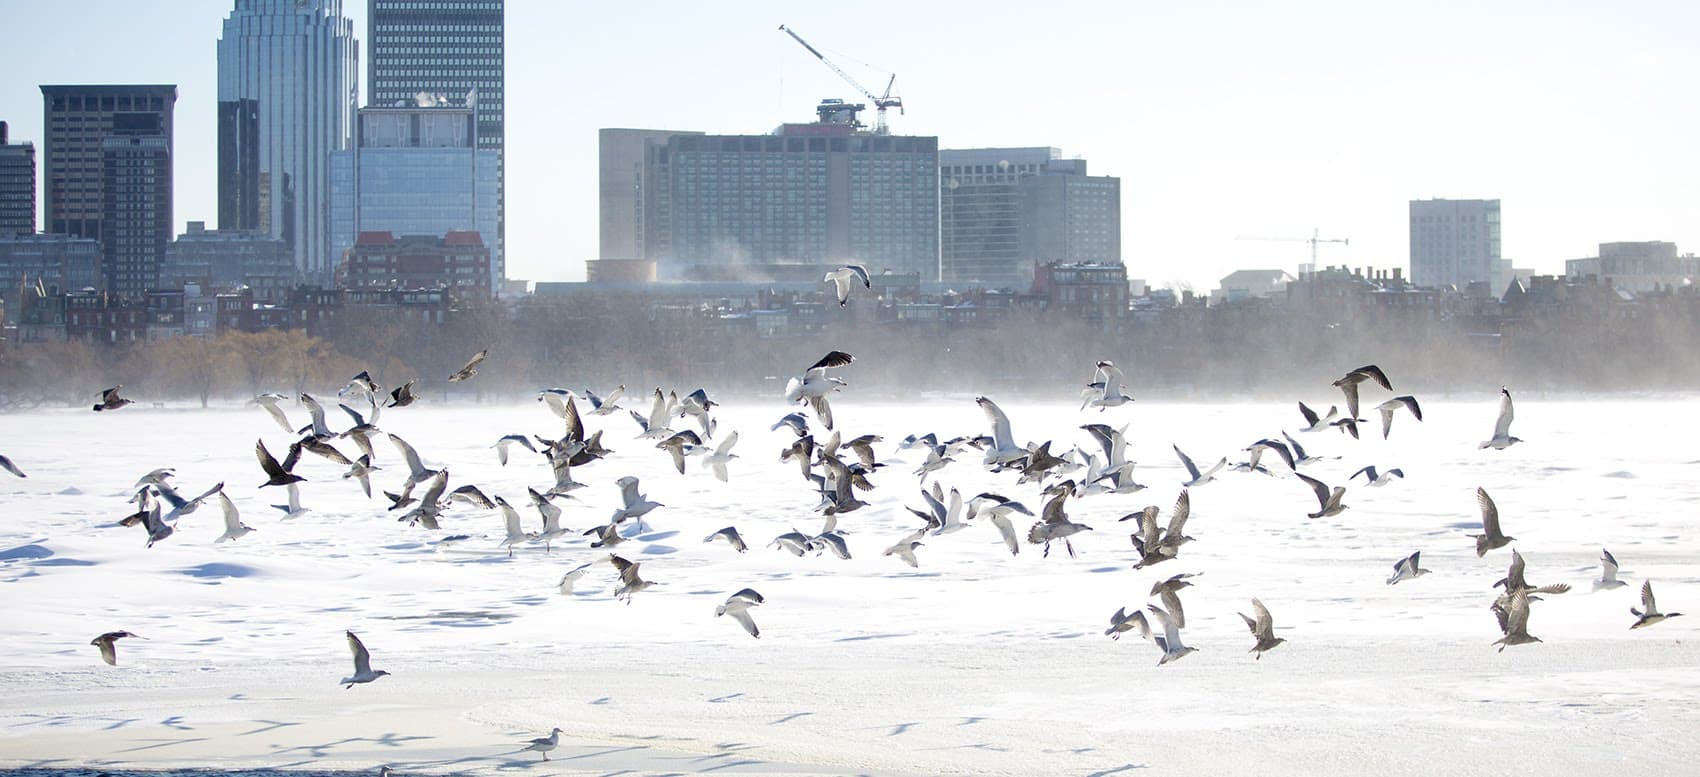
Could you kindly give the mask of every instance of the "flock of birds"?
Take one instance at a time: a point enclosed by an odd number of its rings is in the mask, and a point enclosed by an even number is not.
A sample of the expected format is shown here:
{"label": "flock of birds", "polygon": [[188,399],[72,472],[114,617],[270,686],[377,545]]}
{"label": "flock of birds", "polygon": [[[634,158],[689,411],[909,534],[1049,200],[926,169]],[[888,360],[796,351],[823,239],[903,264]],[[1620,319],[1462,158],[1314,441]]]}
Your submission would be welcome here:
{"label": "flock of birds", "polygon": [[[602,440],[607,429],[589,430],[585,417],[613,420],[623,409],[636,424],[637,439],[652,443],[682,475],[692,459],[722,482],[731,478],[738,432],[717,437],[716,403],[703,388],[684,395],[653,389],[644,412],[623,408],[624,385],[606,394],[551,388],[536,397],[562,424],[560,436],[506,434],[491,445],[503,467],[522,449],[546,461],[552,481],[528,489],[523,503],[535,516],[532,530],[519,507],[470,483],[450,489],[450,467],[429,468],[411,444],[379,428],[379,415],[414,403],[413,382],[385,391],[364,371],[341,388],[333,404],[308,395],[264,394],[253,400],[292,438],[280,460],[258,439],[254,454],[266,488],[283,488],[286,502],[275,506],[289,518],[303,513],[298,465],[304,451],[334,462],[371,498],[380,440],[387,437],[405,474],[394,491],[382,491],[399,522],[438,531],[448,509],[500,512],[503,522],[499,548],[512,555],[517,545],[567,542],[575,532],[562,525],[563,502],[584,486],[573,473],[610,455]],[[931,433],[909,435],[896,446],[922,459],[909,475],[918,479],[918,506],[906,507],[918,522],[880,553],[918,569],[933,542],[990,523],[1012,556],[1031,546],[1047,557],[1055,543],[1073,557],[1072,536],[1097,529],[1069,516],[1075,501],[1098,495],[1139,493],[1125,427],[1084,423],[1093,445],[1053,452],[1053,442],[1017,444],[1010,418],[991,398],[976,398],[988,424],[982,433],[945,439]],[[843,351],[831,351],[786,382],[784,400],[798,408],[771,425],[792,435],[778,459],[795,468],[817,502],[821,526],[816,532],[786,531],[766,544],[785,553],[852,557],[843,518],[869,505],[865,498],[896,462],[879,458],[880,435],[865,434],[845,439],[835,425],[829,399],[849,385],[840,374],[856,360]],[[1177,559],[1192,538],[1185,534],[1194,491],[1228,471],[1293,475],[1313,492],[1318,504],[1309,519],[1332,517],[1346,510],[1347,485],[1326,483],[1302,470],[1319,459],[1284,431],[1246,446],[1246,460],[1231,464],[1225,456],[1202,468],[1177,445],[1172,448],[1186,475],[1166,522],[1156,504],[1125,515],[1138,569]],[[577,533],[605,555],[565,573],[556,585],[563,595],[605,559],[619,578],[614,597],[627,603],[653,585],[617,547],[643,529],[644,516],[666,506],[648,499],[635,476],[618,477],[619,505],[607,520]],[[171,485],[171,468],[142,475],[134,489],[135,510],[118,523],[144,528],[148,547],[172,537],[179,520],[217,499],[225,527],[217,542],[238,541],[251,532],[220,483],[187,498]],[[1187,617],[1179,595],[1196,575],[1182,571],[1152,586],[1153,603],[1115,611],[1104,633],[1114,639],[1133,631],[1160,649],[1160,667],[1197,651],[1182,640]],[[1526,581],[1523,557],[1515,549],[1490,607],[1501,631],[1497,649],[1542,641],[1528,631],[1532,603],[1569,591],[1569,584],[1532,585]],[[1357,439],[1371,423],[1360,416],[1360,389],[1369,384],[1391,393],[1393,384],[1378,367],[1367,364],[1334,381],[1345,406],[1320,415],[1301,402],[1299,434],[1334,430]],[[1018,486],[1037,485],[1042,502],[1037,512],[1011,496],[990,491],[968,496],[939,482],[946,468],[972,461]],[[1104,411],[1130,404],[1124,373],[1110,361],[1099,361],[1081,395],[1081,411]],[[1511,544],[1490,494],[1477,488],[1483,533],[1473,536],[1478,558]],[[1254,597],[1244,618],[1256,657],[1283,644],[1266,603]],[[752,611],[766,602],[760,592],[744,587],[715,608],[756,639],[762,636]],[[347,689],[385,677],[358,636],[347,631],[354,672],[340,681]],[[1510,391],[1502,388],[1493,434],[1478,447],[1501,450],[1523,441],[1509,433],[1515,414]],[[1422,421],[1418,399],[1404,394],[1375,404],[1384,440],[1401,412]],[[1657,609],[1650,581],[1644,581],[1632,630],[1682,615]],[[1426,576],[1418,550],[1394,564],[1388,586]],[[1380,488],[1405,475],[1401,470],[1364,466],[1347,479]],[[826,277],[837,285],[841,305],[854,285],[869,286],[866,270],[850,266]],[[1603,550],[1595,591],[1624,587],[1614,556]],[[703,539],[743,554],[750,548],[736,526],[725,526]],[[117,664],[116,641],[136,634],[113,630],[92,640],[106,664]],[[102,392],[94,411],[113,411],[130,404],[117,386]],[[488,351],[481,351],[446,380],[457,383],[475,377]],[[292,399],[307,409],[311,420],[300,426],[290,420],[284,404]],[[558,743],[558,729],[526,746],[546,756]],[[19,478],[25,475],[13,461],[0,455],[0,467]],[[327,403],[342,411],[349,424],[333,424]],[[442,542],[465,542],[469,535],[449,535]],[[358,454],[336,445],[351,440]],[[1024,533],[1015,524],[1033,520]]]}

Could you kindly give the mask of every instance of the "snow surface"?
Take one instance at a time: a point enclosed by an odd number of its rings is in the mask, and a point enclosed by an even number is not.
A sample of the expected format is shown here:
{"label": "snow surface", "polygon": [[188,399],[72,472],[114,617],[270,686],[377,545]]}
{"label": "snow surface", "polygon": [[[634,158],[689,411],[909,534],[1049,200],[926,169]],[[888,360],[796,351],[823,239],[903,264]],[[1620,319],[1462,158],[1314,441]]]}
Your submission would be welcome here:
{"label": "snow surface", "polygon": [[[562,572],[608,556],[578,536],[506,555],[499,513],[455,505],[437,533],[402,524],[321,457],[303,456],[305,516],[284,520],[250,450],[258,436],[280,457],[289,440],[258,407],[0,415],[0,446],[30,477],[0,476],[0,766],[398,768],[406,772],[865,774],[1589,774],[1691,774],[1700,751],[1700,563],[1696,563],[1694,402],[1686,400],[1545,401],[1519,394],[1513,433],[1527,441],[1502,452],[1475,447],[1491,433],[1498,394],[1489,389],[1479,401],[1427,401],[1422,424],[1401,413],[1387,442],[1373,422],[1360,442],[1332,432],[1301,434],[1294,402],[1193,406],[1142,401],[1102,413],[1064,405],[1005,404],[1017,439],[1093,446],[1080,423],[1128,423],[1141,493],[1070,500],[1069,515],[1097,529],[1074,538],[1079,557],[1026,545],[1013,559],[984,520],[957,534],[925,538],[915,570],[880,552],[916,526],[918,451],[890,457],[867,507],[842,517],[854,558],[796,557],[765,545],[785,530],[819,531],[814,494],[777,452],[793,438],[767,428],[789,409],[774,401],[719,409],[719,433],[742,432],[727,485],[692,460],[683,477],[624,414],[585,418],[616,453],[573,472],[585,484],[563,522],[579,531],[606,520],[619,498],[615,479],[632,474],[662,507],[645,518],[647,531],[615,548],[657,586],[619,603],[612,565],[597,562],[571,597],[555,591]],[[1171,442],[1204,464],[1286,428],[1324,460],[1303,470],[1334,485],[1364,464],[1403,468],[1408,478],[1379,489],[1349,483],[1342,516],[1311,521],[1313,494],[1275,462],[1276,476],[1228,472],[1192,491],[1191,537],[1177,560],[1136,571],[1124,514],[1157,503],[1165,520],[1183,481]],[[551,482],[544,459],[522,451],[503,468],[490,445],[504,433],[559,434],[560,422],[541,405],[420,405],[385,411],[379,420],[462,483],[506,496],[537,529],[523,489]],[[1476,486],[1490,492],[1535,584],[1569,582],[1575,590],[1535,603],[1528,630],[1545,641],[1496,653],[1491,583],[1505,574],[1510,547],[1475,557]],[[254,532],[236,543],[212,543],[222,530],[216,502],[181,520],[176,534],[148,550],[141,529],[116,527],[136,477],[158,466],[176,467],[178,489],[192,495],[221,480]],[[970,397],[910,405],[859,403],[853,387],[833,399],[844,434],[881,433],[884,456],[908,433],[982,434],[987,424]],[[1193,655],[1159,669],[1157,647],[1135,635],[1104,637],[1111,612],[1144,605],[1153,582],[1181,572],[1203,573],[1183,592]],[[1040,509],[1038,487],[984,471],[970,452],[939,475],[967,496],[994,489]],[[343,630],[356,630],[389,677],[347,691],[335,682],[352,671]],[[1255,661],[1241,618],[1258,596],[1288,642]],[[762,592],[759,641],[713,611],[744,586]],[[1696,613],[1630,632],[1640,583],[1650,578],[1663,610]],[[1624,589],[1591,591],[1601,546],[1623,563]],[[382,440],[373,487],[397,488],[407,468]],[[119,642],[117,668],[103,665],[89,639],[119,628],[144,636]],[[1387,587],[1393,562],[1419,549],[1430,576]],[[548,765],[519,746],[557,725],[566,733]],[[752,546],[746,555],[702,538],[731,523]],[[439,550],[437,540],[464,531],[474,539]],[[1365,415],[1384,396],[1366,388]],[[1321,410],[1339,397],[1304,397]]]}

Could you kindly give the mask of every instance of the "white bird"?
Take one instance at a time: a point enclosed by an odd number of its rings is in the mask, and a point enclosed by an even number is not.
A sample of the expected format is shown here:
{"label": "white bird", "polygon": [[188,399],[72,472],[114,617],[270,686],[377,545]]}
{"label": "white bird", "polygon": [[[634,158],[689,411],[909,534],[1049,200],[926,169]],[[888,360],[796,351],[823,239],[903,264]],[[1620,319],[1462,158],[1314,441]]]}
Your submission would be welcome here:
{"label": "white bird", "polygon": [[1365,477],[1369,487],[1381,487],[1386,485],[1396,478],[1403,478],[1404,474],[1400,468],[1393,468],[1380,473],[1373,464],[1362,468],[1353,474],[1348,480],[1354,479],[1361,475]]}
{"label": "white bird", "polygon": [[843,379],[826,376],[826,370],[845,366],[854,362],[854,356],[841,351],[831,351],[806,370],[803,376],[790,378],[787,382],[784,398],[787,403],[806,403],[813,409],[824,427],[829,430],[833,429],[832,414],[826,395],[847,385]]}
{"label": "white bird", "polygon": [[370,664],[370,653],[357,636],[351,631],[345,631],[346,638],[353,657],[354,669],[354,674],[341,680],[340,684],[345,684],[345,689],[350,689],[356,684],[370,683],[382,676],[388,675],[388,671],[380,670],[372,670]]}
{"label": "white bird", "polygon": [[547,753],[557,748],[562,730],[557,727],[552,729],[552,731],[548,737],[532,739],[522,751],[536,751],[541,753],[543,760],[548,761]]}
{"label": "white bird", "polygon": [[1422,414],[1419,404],[1414,396],[1404,395],[1380,403],[1377,407],[1382,421],[1383,437],[1387,440],[1394,414],[1399,408],[1403,407],[1409,411],[1418,422],[1422,421]]}
{"label": "white bird", "polygon": [[1126,380],[1123,371],[1107,360],[1097,362],[1094,383],[1088,384],[1087,392],[1082,395],[1088,397],[1082,407],[1098,407],[1101,412],[1107,408],[1120,406],[1135,400],[1121,392]]}
{"label": "white bird", "polygon": [[731,453],[731,449],[738,441],[739,437],[738,432],[734,431],[721,440],[713,452],[704,458],[704,466],[711,469],[718,480],[728,483],[729,479],[726,466],[732,459],[737,458],[736,454]]}
{"label": "white bird", "polygon": [[993,400],[981,395],[976,400],[991,426],[991,442],[986,447],[983,463],[989,467],[1000,467],[1009,465],[1028,456],[1029,452],[1026,447],[1018,445],[1014,442],[1009,418]]}
{"label": "white bird", "polygon": [[1320,416],[1303,402],[1299,402],[1299,409],[1307,424],[1300,432],[1315,432],[1327,429],[1338,416],[1337,407],[1331,406],[1325,416]]}
{"label": "white bird", "polygon": [[275,504],[271,506],[284,512],[286,518],[294,518],[306,513],[310,510],[302,506],[300,500],[300,491],[297,482],[286,483],[287,503],[282,505]]}
{"label": "white bird", "polygon": [[575,583],[585,575],[590,567],[595,562],[587,562],[563,574],[558,584],[559,593],[563,595],[572,595]]}
{"label": "white bird", "polygon": [[921,542],[911,539],[912,536],[906,537],[884,551],[882,555],[887,556],[895,555],[913,568],[918,568],[918,562],[914,552],[915,548],[922,546]]}
{"label": "white bird", "polygon": [[791,531],[781,534],[769,543],[768,547],[777,547],[799,557],[803,556],[811,547],[811,537],[793,529]]}
{"label": "white bird", "polygon": [[1181,484],[1187,488],[1199,486],[1214,481],[1214,475],[1225,467],[1227,463],[1227,458],[1223,457],[1207,471],[1201,472],[1190,457],[1185,454],[1177,445],[1172,445],[1174,451],[1187,471],[1190,478]]}
{"label": "white bird", "polygon": [[424,467],[420,457],[413,447],[400,437],[390,433],[389,439],[403,456],[410,472],[407,483],[413,485],[429,480],[438,472]]}
{"label": "white bird", "polygon": [[300,393],[299,398],[300,402],[308,406],[311,417],[311,426],[300,431],[309,431],[312,437],[320,441],[336,438],[338,434],[329,430],[326,421],[324,408],[317,399],[306,393]]}
{"label": "white bird", "polygon": [[637,439],[647,439],[662,440],[675,434],[667,425],[670,419],[666,399],[658,386],[653,390],[651,409],[647,417],[639,414],[635,411],[630,411],[630,416],[639,424],[641,432]]}
{"label": "white bird", "polygon": [[616,402],[623,397],[626,388],[622,383],[605,398],[599,397],[588,389],[582,391],[583,395],[593,408],[589,412],[594,415],[608,415],[621,409]]}
{"label": "white bird", "polygon": [[1197,650],[1182,643],[1179,634],[1179,626],[1167,611],[1156,605],[1148,605],[1148,609],[1158,619],[1163,631],[1163,635],[1154,635],[1153,639],[1163,651],[1163,656],[1159,662],[1160,666],[1179,659]]}
{"label": "white bird", "polygon": [[666,506],[660,503],[650,501],[647,496],[639,492],[639,479],[632,476],[624,476],[615,481],[621,490],[622,506],[614,512],[611,521],[616,523],[629,519],[640,519],[645,515],[656,508]]}
{"label": "white bird", "polygon": [[232,501],[220,490],[218,495],[223,513],[225,532],[214,542],[233,541],[239,539],[254,530],[241,522],[238,510]]}
{"label": "white bird", "polygon": [[861,264],[850,264],[825,274],[822,282],[831,282],[835,285],[836,297],[840,306],[845,308],[853,283],[858,281],[866,288],[871,289],[871,281],[867,270]]}
{"label": "white bird", "polygon": [[289,399],[282,394],[273,392],[259,395],[254,398],[252,402],[261,406],[283,429],[286,433],[293,434],[297,431],[289,422],[284,411],[279,407],[278,402]]}
{"label": "white bird", "polygon": [[498,495],[494,499],[494,501],[503,514],[506,537],[497,547],[507,547],[509,558],[513,556],[514,544],[536,539],[538,535],[534,533],[522,531],[519,514],[504,498]]}
{"label": "white bird", "polygon": [[1514,412],[1512,398],[1507,388],[1502,387],[1498,413],[1492,438],[1479,444],[1478,449],[1493,448],[1497,450],[1502,450],[1522,440],[1509,434],[1509,429],[1514,417]]}
{"label": "white bird", "polygon": [[745,588],[731,595],[724,604],[717,607],[716,616],[729,615],[742,626],[747,633],[756,638],[760,638],[760,631],[749,612],[750,608],[764,603],[764,599],[761,594],[750,588]]}
{"label": "white bird", "polygon": [[1619,564],[1608,550],[1602,548],[1601,563],[1601,578],[1593,581],[1593,590],[1610,589],[1626,586],[1626,582],[1618,579]]}
{"label": "white bird", "polygon": [[1106,629],[1105,634],[1111,636],[1113,640],[1119,640],[1120,634],[1137,629],[1142,637],[1150,639],[1152,635],[1150,627],[1143,611],[1136,609],[1131,615],[1126,613],[1124,607],[1118,609],[1112,616],[1110,620],[1110,627]]}
{"label": "white bird", "polygon": [[1420,550],[1401,560],[1394,565],[1394,573],[1385,581],[1389,586],[1405,580],[1412,579],[1429,573],[1431,571],[1421,568],[1419,564]]}
{"label": "white bird", "polygon": [[747,545],[735,527],[727,526],[706,537],[703,543],[711,543],[716,540],[723,540],[738,553],[745,553],[748,549]]}
{"label": "white bird", "polygon": [[499,463],[504,466],[508,465],[509,449],[512,445],[518,445],[534,453],[537,452],[529,437],[523,434],[510,434],[502,437],[490,447],[497,448]]}
{"label": "white bird", "polygon": [[1682,616],[1684,613],[1676,612],[1662,613],[1658,610],[1651,587],[1651,583],[1649,579],[1643,583],[1641,591],[1642,610],[1631,608],[1630,612],[1638,618],[1630,628],[1635,629],[1653,625],[1663,621],[1669,618]]}

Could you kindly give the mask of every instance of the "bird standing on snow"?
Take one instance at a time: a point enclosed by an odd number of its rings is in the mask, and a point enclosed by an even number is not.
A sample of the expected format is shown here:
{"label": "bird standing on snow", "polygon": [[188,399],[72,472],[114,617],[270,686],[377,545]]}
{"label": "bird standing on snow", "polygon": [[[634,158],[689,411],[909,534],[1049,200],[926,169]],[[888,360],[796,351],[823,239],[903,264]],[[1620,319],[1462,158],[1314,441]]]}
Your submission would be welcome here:
{"label": "bird standing on snow", "polygon": [[552,729],[551,734],[547,737],[532,739],[522,751],[536,751],[542,753],[542,760],[549,761],[547,753],[557,748],[562,730],[557,727]]}

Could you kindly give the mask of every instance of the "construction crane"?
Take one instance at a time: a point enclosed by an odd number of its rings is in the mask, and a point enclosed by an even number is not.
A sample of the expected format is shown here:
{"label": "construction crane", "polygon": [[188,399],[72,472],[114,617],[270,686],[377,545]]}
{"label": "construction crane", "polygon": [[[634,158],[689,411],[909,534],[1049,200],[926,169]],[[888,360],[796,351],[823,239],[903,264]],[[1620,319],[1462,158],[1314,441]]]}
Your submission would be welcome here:
{"label": "construction crane", "polygon": [[1337,243],[1349,246],[1349,238],[1329,239],[1319,238],[1319,229],[1313,229],[1313,235],[1307,238],[1277,237],[1237,236],[1235,240],[1245,240],[1275,242],[1301,242],[1308,243],[1310,247],[1310,261],[1307,271],[1314,271],[1317,264],[1317,248],[1319,243]]}
{"label": "construction crane", "polygon": [[903,114],[903,103],[901,97],[892,97],[891,92],[897,75],[891,74],[883,95],[876,95],[870,91],[791,29],[782,24],[779,29],[787,34],[853,87],[872,101],[877,110],[877,115],[874,133],[880,135],[889,134],[886,117],[886,108],[895,107]]}

